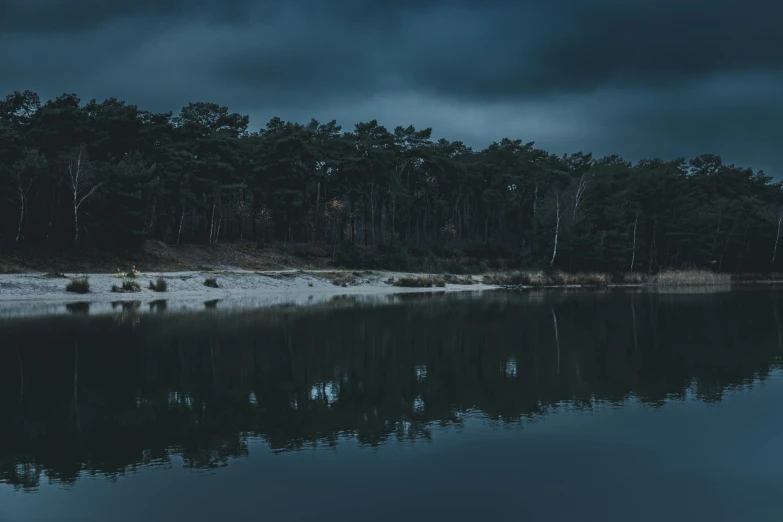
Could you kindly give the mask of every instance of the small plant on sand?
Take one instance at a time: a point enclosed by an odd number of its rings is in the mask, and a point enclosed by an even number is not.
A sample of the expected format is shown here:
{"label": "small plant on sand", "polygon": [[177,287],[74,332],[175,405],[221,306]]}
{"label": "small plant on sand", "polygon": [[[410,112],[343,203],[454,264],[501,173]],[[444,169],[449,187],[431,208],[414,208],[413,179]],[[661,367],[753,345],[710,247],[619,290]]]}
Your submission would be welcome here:
{"label": "small plant on sand", "polygon": [[203,283],[204,285],[205,286],[213,288],[219,288],[219,286],[216,278],[212,277],[208,278],[206,278]]}
{"label": "small plant on sand", "polygon": [[123,279],[122,286],[112,285],[112,292],[123,293],[137,292],[141,291],[140,284],[130,279]]}
{"label": "small plant on sand", "polygon": [[66,289],[68,292],[84,294],[90,292],[90,286],[89,281],[87,277],[78,277],[76,278],[72,278],[68,284],[67,283]]}
{"label": "small plant on sand", "polygon": [[134,266],[128,271],[123,271],[119,268],[117,268],[117,271],[114,275],[115,278],[126,279],[134,279],[140,276],[141,272]]}
{"label": "small plant on sand", "polygon": [[158,277],[157,281],[150,281],[149,285],[149,289],[150,289],[156,292],[167,292],[167,281],[162,277]]}

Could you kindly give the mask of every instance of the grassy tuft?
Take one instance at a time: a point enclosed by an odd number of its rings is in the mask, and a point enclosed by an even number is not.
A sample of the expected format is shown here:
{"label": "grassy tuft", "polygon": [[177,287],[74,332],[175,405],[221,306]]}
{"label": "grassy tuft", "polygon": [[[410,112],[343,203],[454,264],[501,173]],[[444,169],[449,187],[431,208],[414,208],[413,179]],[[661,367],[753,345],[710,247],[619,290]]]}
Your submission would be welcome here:
{"label": "grassy tuft", "polygon": [[394,280],[392,284],[397,287],[420,288],[441,287],[445,287],[446,281],[442,278],[430,276],[418,276],[416,277],[405,277]]}
{"label": "grassy tuft", "polygon": [[90,285],[89,281],[87,277],[78,277],[76,278],[72,278],[68,284],[67,283],[66,289],[68,292],[84,294],[90,292]]}
{"label": "grassy tuft", "polygon": [[150,281],[149,285],[149,289],[150,289],[156,292],[167,292],[167,281],[162,277],[158,277],[157,281]]}
{"label": "grassy tuft", "polygon": [[129,279],[124,279],[121,286],[112,285],[112,292],[121,293],[139,292],[141,289],[139,283]]}
{"label": "grassy tuft", "polygon": [[449,284],[462,285],[471,285],[475,284],[475,280],[469,276],[460,276],[448,274],[441,276],[444,281]]}
{"label": "grassy tuft", "polygon": [[0,264],[0,274],[17,274],[22,273],[22,270],[18,267],[14,265],[2,264]]}
{"label": "grassy tuft", "polygon": [[[349,273],[341,272],[330,272],[323,275],[326,279],[331,281],[333,285],[338,286],[344,287],[353,286],[357,283],[357,277],[361,276],[360,272]],[[355,274],[359,274],[358,276]]]}
{"label": "grassy tuft", "polygon": [[219,288],[219,286],[216,278],[212,277],[208,278],[206,278],[203,283],[204,285],[205,286],[213,288]]}
{"label": "grassy tuft", "polygon": [[546,272],[542,271],[531,272],[527,272],[517,271],[519,272],[497,273],[485,275],[483,279],[484,283],[499,286],[532,287],[555,286],[605,286],[612,282],[611,277],[602,273],[583,273],[569,274],[559,271]]}
{"label": "grassy tuft", "polygon": [[704,270],[692,269],[686,270],[668,270],[655,275],[651,279],[651,284],[658,287],[665,286],[669,287],[676,286],[725,286],[731,284],[731,275],[723,273],[716,273]]}
{"label": "grassy tuft", "polygon": [[615,283],[619,284],[636,285],[641,285],[647,283],[649,277],[645,274],[637,272],[632,272],[630,273],[625,273],[615,276]]}

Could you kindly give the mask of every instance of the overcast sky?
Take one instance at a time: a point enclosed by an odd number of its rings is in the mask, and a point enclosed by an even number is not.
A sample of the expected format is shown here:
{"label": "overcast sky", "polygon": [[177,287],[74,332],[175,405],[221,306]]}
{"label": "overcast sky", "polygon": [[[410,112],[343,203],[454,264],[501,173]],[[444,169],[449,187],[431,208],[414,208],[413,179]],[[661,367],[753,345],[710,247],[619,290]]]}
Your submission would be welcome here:
{"label": "overcast sky", "polygon": [[391,129],[397,125],[432,127],[434,136],[463,141],[477,150],[504,137],[519,138],[556,153],[581,151],[604,155],[616,152],[628,159],[690,157],[706,151],[722,155],[725,160],[783,176],[783,3],[770,0],[395,0],[291,0],[281,1],[221,0],[0,0],[0,94],[30,88],[46,99],[71,91],[83,99],[117,97],[145,109],[176,112],[189,101],[214,101],[251,117],[251,130],[260,129],[273,115],[291,121],[336,120],[348,131],[356,122],[374,119]]}

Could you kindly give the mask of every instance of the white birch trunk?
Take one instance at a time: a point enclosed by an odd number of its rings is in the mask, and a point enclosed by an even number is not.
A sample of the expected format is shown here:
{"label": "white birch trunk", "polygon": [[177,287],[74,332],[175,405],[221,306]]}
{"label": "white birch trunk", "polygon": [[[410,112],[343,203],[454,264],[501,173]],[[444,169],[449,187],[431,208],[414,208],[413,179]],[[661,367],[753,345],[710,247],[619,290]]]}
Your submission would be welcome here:
{"label": "white birch trunk", "polygon": [[556,228],[554,238],[554,243],[553,254],[550,263],[550,267],[553,266],[556,256],[557,252],[559,231],[560,219],[560,215],[559,196],[556,196]]}
{"label": "white birch trunk", "polygon": [[777,231],[775,243],[773,251],[772,261],[772,264],[774,264],[776,257],[776,252],[780,236],[781,226],[781,221],[783,221],[783,216],[780,216],[778,222]]}
{"label": "white birch trunk", "polygon": [[94,185],[89,188],[89,182],[84,155],[84,147],[80,146],[76,161],[71,160],[68,165],[68,171],[69,175],[71,192],[73,197],[74,228],[74,245],[78,248],[79,240],[79,208],[88,198],[92,196],[101,185],[100,183]]}
{"label": "white birch trunk", "polygon": [[209,238],[209,244],[213,244],[214,225],[215,205],[213,202],[213,207],[212,211]]}

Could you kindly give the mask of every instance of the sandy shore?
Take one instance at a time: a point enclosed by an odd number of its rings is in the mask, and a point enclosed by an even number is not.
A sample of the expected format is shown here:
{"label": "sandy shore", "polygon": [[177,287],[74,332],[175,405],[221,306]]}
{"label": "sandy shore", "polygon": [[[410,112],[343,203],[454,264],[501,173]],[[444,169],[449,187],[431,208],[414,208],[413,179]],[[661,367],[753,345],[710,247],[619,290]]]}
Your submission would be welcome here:
{"label": "sandy shore", "polygon": [[[234,270],[222,272],[147,272],[136,278],[142,288],[141,292],[115,293],[111,287],[122,282],[111,274],[64,274],[69,277],[84,275],[89,278],[91,292],[84,294],[69,293],[65,288],[69,279],[48,277],[40,273],[0,275],[0,318],[86,313],[92,314],[111,313],[131,307],[140,313],[158,312],[164,305],[167,311],[194,311],[209,308],[226,309],[294,305],[309,305],[327,302],[339,296],[355,296],[364,301],[386,299],[392,294],[430,292],[478,291],[498,288],[483,284],[478,276],[473,285],[449,284],[442,288],[401,288],[388,283],[388,279],[416,275],[393,272],[363,273],[355,277],[355,283],[346,287],[334,285],[329,274],[335,271],[311,271],[305,272],[290,270],[259,272]],[[160,276],[164,276],[169,286],[167,292],[159,293],[147,288],[148,284]],[[215,277],[220,287],[212,288],[203,285],[206,277]]]}

